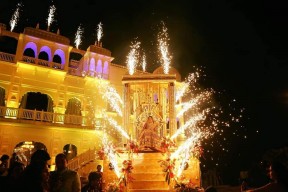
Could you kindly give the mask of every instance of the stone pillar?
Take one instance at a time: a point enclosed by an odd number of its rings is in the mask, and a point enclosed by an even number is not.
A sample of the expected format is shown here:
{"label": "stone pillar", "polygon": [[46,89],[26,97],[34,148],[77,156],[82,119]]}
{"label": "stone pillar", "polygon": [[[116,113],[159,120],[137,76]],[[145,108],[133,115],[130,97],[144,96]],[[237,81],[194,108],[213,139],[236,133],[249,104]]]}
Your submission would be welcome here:
{"label": "stone pillar", "polygon": [[176,116],[175,111],[176,113],[175,106],[175,86],[173,82],[170,82],[168,86],[168,92],[169,108],[169,132],[171,137],[175,132],[176,130]]}
{"label": "stone pillar", "polygon": [[[125,83],[124,88],[124,113],[123,111],[124,116],[123,127],[125,131],[129,134],[130,134],[129,126],[130,124],[129,125],[130,113],[130,104],[131,106],[130,99],[130,87],[129,83]],[[122,137],[122,140],[123,144],[127,143],[127,139],[124,137]]]}

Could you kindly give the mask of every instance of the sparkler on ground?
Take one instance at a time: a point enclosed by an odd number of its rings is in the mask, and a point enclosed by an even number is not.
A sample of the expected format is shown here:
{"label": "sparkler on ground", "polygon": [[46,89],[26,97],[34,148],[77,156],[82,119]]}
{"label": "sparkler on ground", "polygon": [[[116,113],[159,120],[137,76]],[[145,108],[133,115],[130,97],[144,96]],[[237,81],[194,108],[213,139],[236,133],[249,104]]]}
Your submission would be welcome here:
{"label": "sparkler on ground", "polygon": [[127,61],[127,66],[129,75],[133,75],[135,72],[136,67],[139,59],[139,54],[140,42],[135,41],[134,43],[133,41],[130,47],[131,49],[129,53],[128,54],[127,59],[126,63]]}
{"label": "sparkler on ground", "polygon": [[47,20],[48,28],[47,26],[47,31],[51,30],[50,29],[50,27],[52,23],[54,20],[54,16],[56,9],[57,8],[53,5],[50,6],[48,17]]}
{"label": "sparkler on ground", "polygon": [[163,21],[162,23],[162,31],[158,33],[158,47],[162,61],[163,70],[164,74],[169,74],[170,65],[172,57],[169,55],[168,48],[169,44],[168,43],[169,39],[167,31],[169,31],[168,30],[165,25]]}
{"label": "sparkler on ground", "polygon": [[82,35],[84,30],[82,29],[81,25],[79,25],[77,31],[75,35],[75,41],[74,42],[77,49],[79,48],[79,46],[82,42]]}
{"label": "sparkler on ground", "polygon": [[21,2],[20,4],[19,2],[16,7],[16,11],[15,9],[13,16],[12,14],[12,17],[10,21],[10,31],[12,32],[17,24],[17,23],[19,19],[19,13],[20,9],[22,6]]}
{"label": "sparkler on ground", "polygon": [[104,134],[102,141],[103,146],[104,150],[104,152],[112,165],[114,169],[114,171],[117,177],[120,178],[121,175],[119,165],[118,167],[116,152],[111,143],[112,142],[109,142],[106,134]]}
{"label": "sparkler on ground", "polygon": [[[97,39],[98,45],[100,45],[100,41],[103,36],[103,32],[102,23],[100,22],[97,27]],[[96,42],[95,43],[96,45]]]}

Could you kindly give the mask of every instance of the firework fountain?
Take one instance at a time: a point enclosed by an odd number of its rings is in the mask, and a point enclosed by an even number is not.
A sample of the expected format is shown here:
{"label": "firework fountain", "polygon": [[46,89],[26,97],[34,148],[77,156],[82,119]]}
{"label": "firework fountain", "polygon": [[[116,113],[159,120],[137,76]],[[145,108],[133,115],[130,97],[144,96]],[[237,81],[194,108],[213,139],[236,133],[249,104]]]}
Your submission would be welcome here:
{"label": "firework fountain", "polygon": [[21,2],[20,4],[19,2],[16,7],[16,11],[15,9],[13,16],[12,14],[12,17],[10,21],[10,31],[12,32],[17,24],[17,23],[19,19],[19,15],[20,9],[22,6]]}
{"label": "firework fountain", "polygon": [[126,61],[129,74],[129,75],[133,75],[135,72],[137,65],[137,64],[139,60],[139,54],[140,42],[136,41],[134,41],[133,43],[132,41],[130,48],[131,48],[130,52],[129,52],[127,57],[127,61]]}
{"label": "firework fountain", "polygon": [[101,21],[97,26],[97,31],[96,29],[97,33],[97,40],[95,42],[95,46],[97,43],[99,47],[100,45],[100,41],[103,36],[103,29]]}
{"label": "firework fountain", "polygon": [[50,27],[54,20],[54,16],[56,9],[57,8],[53,5],[51,5],[49,9],[47,21],[47,31],[51,30],[50,29]]}
{"label": "firework fountain", "polygon": [[75,41],[74,42],[77,49],[79,48],[79,46],[82,42],[82,35],[84,30],[82,29],[81,25],[79,25],[77,31],[75,35]]}
{"label": "firework fountain", "polygon": [[168,30],[165,25],[163,21],[162,24],[162,29],[158,34],[158,48],[160,53],[160,57],[162,61],[163,70],[164,74],[168,74],[169,73],[170,65],[172,57],[169,55],[168,46],[169,46],[168,41],[169,41],[168,32],[167,32]]}

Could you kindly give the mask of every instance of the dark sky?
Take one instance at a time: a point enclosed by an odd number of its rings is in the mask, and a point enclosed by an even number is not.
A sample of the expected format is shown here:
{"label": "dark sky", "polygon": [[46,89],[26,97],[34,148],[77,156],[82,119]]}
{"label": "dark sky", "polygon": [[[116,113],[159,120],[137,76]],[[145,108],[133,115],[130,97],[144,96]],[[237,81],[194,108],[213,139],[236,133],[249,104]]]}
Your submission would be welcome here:
{"label": "dark sky", "polygon": [[[170,39],[170,51],[173,56],[172,65],[181,72],[183,79],[194,70],[193,66],[204,67],[206,76],[203,85],[226,93],[227,100],[236,98],[239,108],[245,108],[245,118],[242,123],[249,139],[245,142],[237,142],[234,151],[240,151],[247,161],[256,154],[261,155],[265,150],[281,147],[288,144],[287,136],[283,133],[288,127],[288,56],[287,39],[288,13],[284,5],[284,1],[236,0],[205,0],[201,1],[183,0],[174,1],[168,0],[105,1],[87,0],[79,1],[73,0],[65,1],[55,0],[56,12],[56,22],[52,25],[51,30],[56,32],[59,27],[61,34],[69,38],[73,44],[75,33],[80,22],[84,28],[84,41],[80,48],[84,50],[95,41],[96,27],[99,22],[103,22],[104,35],[102,41],[104,47],[112,51],[112,56],[115,57],[114,63],[125,65],[126,56],[128,52],[131,41],[137,37],[146,53],[149,62],[150,70],[154,69],[158,66],[156,52],[156,38],[160,22],[165,21]],[[23,6],[18,26],[14,28],[16,32],[23,32],[24,26],[35,26],[39,21],[41,30],[48,28],[45,21],[48,15],[48,11],[51,1],[43,0],[22,0]],[[0,0],[0,22],[8,24],[16,4],[20,1],[12,0]]]}

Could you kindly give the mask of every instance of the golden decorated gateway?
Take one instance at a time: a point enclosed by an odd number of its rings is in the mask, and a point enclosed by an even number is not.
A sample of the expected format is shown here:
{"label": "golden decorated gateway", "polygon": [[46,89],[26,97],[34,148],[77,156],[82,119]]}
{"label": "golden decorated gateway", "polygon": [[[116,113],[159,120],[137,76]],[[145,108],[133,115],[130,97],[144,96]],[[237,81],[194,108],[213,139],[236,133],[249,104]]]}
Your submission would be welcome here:
{"label": "golden decorated gateway", "polygon": [[[129,137],[137,140],[140,136],[143,125],[150,115],[158,125],[157,134],[159,138],[173,135],[178,128],[185,123],[183,117],[176,119],[176,114],[180,109],[181,99],[176,102],[175,95],[176,89],[182,86],[180,74],[172,67],[168,75],[164,74],[161,66],[152,73],[138,71],[133,75],[129,75],[126,67],[112,63],[113,59],[110,51],[102,47],[101,43],[89,46],[86,51],[71,47],[69,38],[37,28],[26,27],[21,34],[8,31],[4,24],[0,24],[0,155],[5,154],[11,156],[13,152],[23,150],[23,161],[30,161],[27,157],[34,149],[36,143],[43,148],[47,149],[52,158],[51,162],[53,166],[55,156],[63,151],[70,155],[70,168],[78,171],[80,175],[85,176],[91,171],[96,169],[96,165],[100,163],[104,165],[104,176],[107,183],[115,177],[114,173],[109,171],[107,162],[99,160],[95,152],[99,150],[104,132],[109,134],[109,138],[119,149],[128,143],[128,139],[107,122],[106,118],[112,118],[122,127]],[[135,167],[135,181],[129,185],[129,191],[141,191],[141,187],[156,189],[161,191],[170,190],[158,162],[164,156],[154,151],[146,153],[140,153],[134,157]],[[103,94],[108,87],[113,87],[123,100],[122,116],[117,114],[117,109],[113,108]],[[200,175],[199,162],[197,158],[192,158],[189,163],[189,168],[182,173],[193,182],[196,186],[200,186]],[[176,143],[178,145],[185,140],[185,134],[183,133],[178,136]],[[127,154],[123,153],[119,157],[120,165],[122,160]],[[105,110],[106,117],[102,116]]]}

